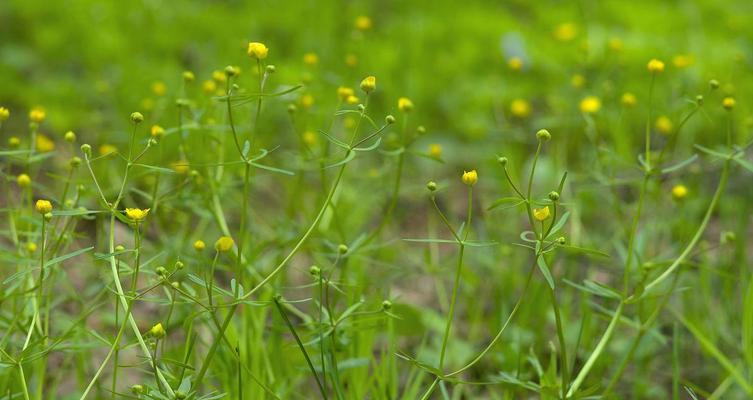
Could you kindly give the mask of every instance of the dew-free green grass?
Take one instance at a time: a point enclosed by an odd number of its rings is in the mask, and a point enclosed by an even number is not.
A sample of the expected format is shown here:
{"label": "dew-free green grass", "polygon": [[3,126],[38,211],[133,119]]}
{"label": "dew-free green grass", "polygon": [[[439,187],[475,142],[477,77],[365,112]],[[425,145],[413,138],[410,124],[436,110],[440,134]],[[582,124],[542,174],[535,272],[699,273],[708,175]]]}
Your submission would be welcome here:
{"label": "dew-free green grass", "polygon": [[8,399],[668,399],[745,399],[753,397],[753,291],[751,241],[753,117],[747,100],[752,92],[753,17],[746,2],[687,1],[469,2],[338,2],[145,1],[133,2],[7,0],[0,7],[0,395]]}

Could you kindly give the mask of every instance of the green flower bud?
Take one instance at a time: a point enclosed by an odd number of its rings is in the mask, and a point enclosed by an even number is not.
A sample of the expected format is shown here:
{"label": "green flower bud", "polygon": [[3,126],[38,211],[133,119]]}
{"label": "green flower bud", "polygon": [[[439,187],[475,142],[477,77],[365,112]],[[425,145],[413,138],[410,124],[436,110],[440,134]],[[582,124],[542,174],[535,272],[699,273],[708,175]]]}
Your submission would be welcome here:
{"label": "green flower bud", "polygon": [[437,184],[433,181],[429,181],[426,186],[429,191],[433,192],[437,190]]}
{"label": "green flower bud", "polygon": [[143,122],[144,118],[144,116],[139,112],[133,112],[130,116],[131,121],[136,124]]}
{"label": "green flower bud", "polygon": [[537,139],[544,142],[548,141],[551,139],[551,135],[548,130],[544,129],[540,129],[536,134]]}

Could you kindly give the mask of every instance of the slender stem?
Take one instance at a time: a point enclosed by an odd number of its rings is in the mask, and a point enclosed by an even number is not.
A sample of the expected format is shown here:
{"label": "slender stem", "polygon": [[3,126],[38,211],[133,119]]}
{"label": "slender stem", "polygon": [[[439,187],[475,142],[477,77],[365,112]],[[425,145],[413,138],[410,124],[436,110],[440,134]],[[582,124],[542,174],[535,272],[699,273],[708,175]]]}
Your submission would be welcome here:
{"label": "slender stem", "polygon": [[460,244],[460,248],[452,292],[450,306],[444,332],[440,354],[439,367],[440,372],[443,369],[446,349],[449,338],[452,323],[454,316],[455,307],[457,298],[457,293],[459,286],[463,260],[465,245]]}
{"label": "slender stem", "polygon": [[569,381],[568,366],[567,349],[561,316],[554,288],[549,287],[550,296],[555,317],[558,339],[560,347],[560,366],[562,373],[562,396],[563,400],[567,398],[566,396],[567,384]]}

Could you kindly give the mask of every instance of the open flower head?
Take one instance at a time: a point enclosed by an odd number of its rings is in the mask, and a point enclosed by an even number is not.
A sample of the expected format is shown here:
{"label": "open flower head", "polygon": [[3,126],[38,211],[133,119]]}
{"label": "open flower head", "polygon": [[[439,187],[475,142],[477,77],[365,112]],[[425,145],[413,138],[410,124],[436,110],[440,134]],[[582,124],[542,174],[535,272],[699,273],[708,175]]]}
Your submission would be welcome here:
{"label": "open flower head", "polygon": [[339,98],[344,101],[348,99],[349,97],[354,96],[355,93],[353,89],[349,87],[344,86],[340,86],[339,88],[338,86],[337,93]]}
{"label": "open flower head", "polygon": [[258,42],[250,42],[247,49],[247,53],[250,57],[258,60],[262,60],[267,58],[268,53],[268,49],[266,45],[262,43]]}
{"label": "open flower head", "polygon": [[206,247],[206,245],[204,241],[202,240],[196,240],[193,244],[193,248],[197,251],[203,251]]}
{"label": "open flower head", "polygon": [[232,237],[226,236],[222,236],[216,241],[215,245],[215,249],[219,252],[225,252],[229,251],[233,248],[234,244],[234,241]]}
{"label": "open flower head", "polygon": [[597,113],[601,107],[601,102],[599,98],[594,96],[587,96],[581,100],[579,107],[581,112],[591,114]]}
{"label": "open flower head", "polygon": [[548,206],[545,206],[545,207],[537,209],[533,209],[533,215],[536,220],[540,221],[544,221],[550,217],[550,210]]}
{"label": "open flower head", "polygon": [[523,99],[514,99],[510,105],[510,111],[512,115],[518,118],[524,118],[528,117],[531,113],[531,106],[529,102]]}
{"label": "open flower head", "polygon": [[17,175],[17,177],[16,182],[19,187],[24,188],[29,187],[31,184],[31,180],[29,175],[24,173]]}
{"label": "open flower head", "polygon": [[414,106],[412,101],[406,97],[402,97],[398,99],[398,109],[401,111],[406,113],[412,111]]}
{"label": "open flower head", "polygon": [[153,337],[159,339],[160,339],[166,336],[166,331],[161,323],[157,323],[149,330],[149,334]]}
{"label": "open flower head", "polygon": [[35,205],[35,209],[38,213],[43,215],[51,212],[53,208],[52,203],[48,200],[41,199],[36,201]]}
{"label": "open flower head", "polygon": [[37,123],[41,123],[46,117],[46,113],[44,109],[40,107],[36,107],[32,109],[31,109],[29,113],[29,117],[31,121]]}
{"label": "open flower head", "polygon": [[671,191],[672,195],[675,200],[680,200],[684,199],[687,195],[688,193],[688,189],[685,185],[681,184],[678,184],[673,187]]}
{"label": "open flower head", "polygon": [[10,111],[6,108],[4,107],[0,107],[0,122],[4,121],[8,119],[10,115]]}
{"label": "open flower head", "polygon": [[673,129],[673,123],[668,117],[664,116],[659,116],[655,122],[655,126],[658,132],[662,134],[667,135],[671,133]]}
{"label": "open flower head", "polygon": [[371,28],[373,24],[371,18],[367,16],[361,15],[356,18],[354,24],[355,28],[359,30],[363,31],[367,30]]}
{"label": "open flower head", "polygon": [[722,102],[723,107],[727,110],[732,110],[735,106],[736,102],[734,98],[727,96],[729,97],[725,97]]}
{"label": "open flower head", "polygon": [[37,151],[44,153],[49,152],[55,150],[55,142],[50,138],[44,134],[38,133],[36,136],[36,143],[35,143]]}
{"label": "open flower head", "polygon": [[440,158],[442,154],[442,146],[439,144],[434,143],[436,144],[431,144],[429,147],[429,155],[436,158]]}
{"label": "open flower head", "polygon": [[465,185],[470,186],[472,186],[476,184],[478,180],[478,176],[477,171],[474,169],[470,171],[464,171],[463,175],[462,176],[462,181]]}
{"label": "open flower head", "polygon": [[633,93],[627,92],[621,96],[621,100],[622,104],[626,107],[634,107],[637,103],[637,99],[636,97]]}
{"label": "open flower head", "polygon": [[135,222],[139,222],[144,220],[147,216],[150,210],[151,209],[126,208],[125,211],[126,216],[130,219]]}
{"label": "open flower head", "polygon": [[647,67],[648,71],[652,73],[660,73],[664,71],[665,66],[664,62],[661,61],[657,59],[652,59],[648,62]]}

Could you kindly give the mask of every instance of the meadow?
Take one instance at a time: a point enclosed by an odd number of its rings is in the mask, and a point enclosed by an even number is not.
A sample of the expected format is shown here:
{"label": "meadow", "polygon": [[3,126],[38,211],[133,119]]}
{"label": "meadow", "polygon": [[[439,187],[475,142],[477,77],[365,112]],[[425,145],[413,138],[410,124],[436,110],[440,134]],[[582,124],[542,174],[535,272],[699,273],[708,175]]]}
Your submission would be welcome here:
{"label": "meadow", "polygon": [[409,399],[753,399],[753,295],[751,219],[753,208],[753,116],[748,100],[753,92],[753,14],[747,1],[466,1],[140,1],[136,2],[4,0],[0,10],[0,399]]}

